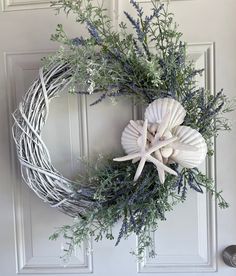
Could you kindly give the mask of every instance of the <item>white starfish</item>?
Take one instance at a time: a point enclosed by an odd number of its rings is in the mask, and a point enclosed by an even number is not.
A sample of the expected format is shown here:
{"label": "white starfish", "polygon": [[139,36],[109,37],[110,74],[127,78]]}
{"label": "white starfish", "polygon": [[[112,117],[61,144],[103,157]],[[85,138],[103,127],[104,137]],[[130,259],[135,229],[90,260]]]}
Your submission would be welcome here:
{"label": "white starfish", "polygon": [[140,151],[136,153],[130,154],[126,156],[118,158],[113,159],[114,161],[123,162],[121,161],[136,160],[134,161],[140,160],[134,179],[134,181],[137,181],[141,174],[143,169],[146,162],[152,162],[157,168],[159,176],[161,183],[164,183],[164,178],[166,177],[163,177],[165,171],[171,174],[176,175],[178,174],[176,172],[165,165],[159,160],[153,157],[152,154],[153,153],[177,140],[176,136],[171,138],[163,141],[157,141],[157,144],[153,146],[148,149],[146,149],[147,145],[147,128],[148,122],[146,119],[143,125],[142,132],[140,129],[141,137],[141,142]]}
{"label": "white starfish", "polygon": [[[169,144],[168,147],[165,148],[161,150],[161,149],[156,150],[154,153],[155,158],[159,160],[161,162],[166,164],[168,161],[169,156],[173,153],[173,150],[175,150],[196,151],[197,149],[196,147],[188,145],[181,143],[178,141],[174,141],[174,142]],[[173,137],[171,133],[168,129],[168,125],[170,120],[171,114],[169,110],[168,110],[164,116],[162,121],[160,122],[155,134],[151,141],[151,145],[153,145],[157,144],[163,137],[166,141],[166,137],[165,138],[163,136],[169,136],[169,139]],[[165,171],[159,167],[158,171],[160,182],[163,183],[165,182]]]}
{"label": "white starfish", "polygon": [[[167,117],[167,118],[161,122],[158,126],[158,130],[159,130],[154,136],[148,131],[147,132],[147,139],[153,147],[156,144],[158,140],[164,132],[167,127],[166,125],[168,121],[167,121],[169,118],[169,113]],[[157,167],[157,169],[160,181],[163,184],[165,181],[165,170],[162,168],[161,167]],[[161,153],[160,149],[158,149],[154,151],[154,155],[156,159],[162,163],[164,163],[164,159]],[[142,127],[138,124],[135,121],[131,120],[130,123],[142,136],[143,132],[143,127]],[[140,160],[140,158],[136,158],[131,161],[134,163]],[[171,142],[168,146],[170,146]],[[159,133],[160,130],[160,134]],[[172,138],[171,136],[170,138]],[[175,141],[174,143],[176,143]],[[155,127],[156,129],[156,126]]]}

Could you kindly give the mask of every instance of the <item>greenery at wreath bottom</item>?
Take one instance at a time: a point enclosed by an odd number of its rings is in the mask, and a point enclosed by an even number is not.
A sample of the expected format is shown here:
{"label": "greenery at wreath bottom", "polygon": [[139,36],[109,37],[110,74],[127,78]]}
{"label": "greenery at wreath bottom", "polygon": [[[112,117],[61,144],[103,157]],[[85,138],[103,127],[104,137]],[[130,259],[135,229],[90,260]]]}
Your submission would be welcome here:
{"label": "greenery at wreath bottom", "polygon": [[[152,248],[153,246],[150,233],[158,229],[158,222],[166,219],[166,212],[171,211],[176,204],[185,201],[188,189],[192,189],[198,192],[203,193],[205,189],[217,198],[220,208],[227,208],[228,204],[222,197],[221,192],[216,192],[213,180],[209,179],[197,169],[184,169],[180,170],[175,164],[171,167],[178,172],[178,176],[168,175],[165,184],[161,184],[155,166],[150,163],[146,164],[142,175],[138,181],[134,183],[133,178],[137,165],[129,162],[117,163],[112,161],[112,159],[102,158],[96,165],[91,166],[87,174],[81,175],[78,179],[78,189],[81,188],[81,183],[87,183],[87,187],[94,189],[94,198],[98,203],[97,208],[92,210],[85,217],[75,219],[73,225],[66,225],[60,228],[50,237],[52,240],[56,239],[61,235],[67,240],[68,248],[64,249],[67,257],[71,255],[76,245],[80,245],[83,241],[92,237],[97,241],[101,240],[104,238],[112,240],[115,239],[115,245],[118,245],[122,238],[126,239],[133,234],[139,235],[137,249],[133,249],[132,254],[136,255],[138,259],[142,259],[145,251],[147,247]],[[118,237],[114,237],[112,230],[114,225],[121,221],[122,223]],[[150,256],[154,257],[156,253],[153,249],[149,251]]]}
{"label": "greenery at wreath bottom", "polygon": [[[55,62],[66,64],[72,69],[70,91],[74,94],[84,94],[89,95],[98,93],[98,99],[92,104],[97,104],[107,97],[113,101],[122,96],[135,98],[137,103],[150,103],[154,100],[164,97],[168,97],[178,100],[183,106],[187,113],[183,124],[199,131],[208,144],[208,156],[213,155],[212,138],[222,130],[230,130],[230,125],[224,114],[233,110],[231,103],[222,91],[214,95],[203,88],[199,88],[195,78],[204,72],[195,69],[193,63],[187,59],[186,44],[180,40],[182,35],[178,30],[172,15],[167,7],[155,0],[151,1],[153,6],[149,15],[145,15],[142,7],[134,0],[129,0],[138,16],[134,19],[129,13],[124,12],[129,23],[133,28],[134,32],[128,32],[127,22],[120,22],[118,31],[112,27],[112,22],[102,5],[98,7],[93,0],[60,0],[52,4],[59,10],[64,10],[67,14],[74,13],[76,17],[76,22],[85,25],[88,31],[87,37],[68,38],[61,25],[58,25],[57,32],[51,38],[65,45],[56,54],[46,59],[46,67]],[[175,205],[185,200],[189,189],[202,193],[206,190],[216,197],[221,208],[226,208],[228,205],[214,186],[213,180],[208,178],[196,168],[192,169],[182,168],[175,163],[169,166],[177,172],[177,176],[168,175],[164,184],[160,183],[156,169],[153,164],[147,162],[141,176],[136,183],[133,180],[137,165],[130,162],[116,163],[109,157],[104,157],[95,164],[87,165],[87,173],[79,176],[77,181],[78,185],[73,189],[87,189],[97,207],[89,211],[85,216],[81,216],[75,219],[73,225],[66,225],[60,228],[52,235],[51,239],[56,239],[61,235],[66,239],[68,246],[65,250],[66,255],[71,255],[75,245],[79,245],[86,239],[93,237],[98,241],[104,238],[114,240],[117,246],[122,238],[126,238],[133,234],[139,235],[138,244],[132,253],[141,259],[147,247],[152,247],[152,241],[149,233],[158,229],[158,222],[166,219],[166,213],[172,210]],[[118,237],[113,236],[112,228],[118,221],[122,222]],[[151,250],[150,254],[154,256],[155,252]]]}

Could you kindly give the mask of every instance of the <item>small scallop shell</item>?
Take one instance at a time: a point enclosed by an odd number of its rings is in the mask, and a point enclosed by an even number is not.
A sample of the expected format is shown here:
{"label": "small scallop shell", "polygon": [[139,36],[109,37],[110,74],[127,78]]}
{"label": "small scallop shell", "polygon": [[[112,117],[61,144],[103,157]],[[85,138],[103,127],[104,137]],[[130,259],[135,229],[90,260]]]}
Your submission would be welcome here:
{"label": "small scallop shell", "polygon": [[143,125],[143,121],[139,120],[140,121],[130,121],[130,122],[125,128],[122,134],[121,141],[122,146],[126,154],[131,154],[136,153],[140,150],[139,141],[140,136],[141,138],[141,133]]}
{"label": "small scallop shell", "polygon": [[163,99],[158,99],[152,102],[147,108],[145,114],[145,119],[147,119],[149,123],[161,123],[165,116],[169,111],[170,114],[170,119],[168,125],[168,129],[172,129],[174,127],[182,124],[186,115],[186,112],[182,105],[177,101],[173,99],[169,98],[161,98]]}
{"label": "small scallop shell", "polygon": [[204,160],[206,156],[207,152],[207,146],[204,139],[201,134],[197,131],[189,127],[185,126],[179,126],[172,130],[173,135],[179,137],[178,141],[183,144],[192,146],[197,147],[195,151],[184,150],[180,150],[176,149],[173,154],[170,158],[174,161],[186,168],[191,168],[198,167]]}

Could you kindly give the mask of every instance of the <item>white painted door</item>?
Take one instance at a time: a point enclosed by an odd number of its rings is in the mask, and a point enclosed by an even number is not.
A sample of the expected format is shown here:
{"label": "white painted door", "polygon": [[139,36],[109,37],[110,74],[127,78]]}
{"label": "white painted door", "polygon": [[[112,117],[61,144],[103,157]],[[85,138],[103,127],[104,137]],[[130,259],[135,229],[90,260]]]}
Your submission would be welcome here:
{"label": "white painted door", "polygon": [[[98,243],[86,242],[83,248],[77,250],[70,262],[64,266],[59,257],[63,246],[63,241],[51,242],[47,239],[55,227],[70,222],[69,218],[41,202],[21,181],[11,140],[11,118],[10,113],[14,110],[37,73],[41,58],[57,49],[58,45],[49,41],[50,34],[54,32],[57,23],[63,23],[67,32],[73,36],[78,36],[83,31],[70,19],[66,19],[63,15],[55,16],[47,1],[33,0],[2,0],[0,15],[0,189],[0,276],[13,276],[18,273],[31,275],[40,274],[63,275],[92,273],[96,276],[117,276],[124,275],[135,276],[138,272],[146,275],[151,272],[161,275],[200,275],[236,276],[236,269],[228,267],[222,262],[221,255],[222,250],[229,245],[236,244],[236,189],[235,180],[236,148],[234,144],[236,133],[236,123],[232,133],[219,136],[216,145],[216,158],[206,163],[207,173],[217,179],[218,189],[224,189],[224,195],[230,204],[230,209],[223,211],[215,210],[215,202],[206,196],[190,192],[188,200],[169,215],[167,222],[161,223],[159,230],[154,236],[158,256],[154,259],[146,259],[142,264],[137,264],[134,258],[129,253],[135,246],[136,238],[132,237],[115,248],[113,242],[105,241]],[[88,106],[91,99],[77,98],[73,96],[64,95],[52,103],[49,120],[44,131],[44,136],[55,165],[62,173],[71,178],[77,173],[78,157],[89,150],[90,154],[109,152],[119,144],[122,128],[133,115],[132,107],[128,104],[120,103],[114,107],[105,102],[92,108]],[[187,1],[173,0],[170,5],[189,45],[189,57],[195,61],[196,67],[206,69],[201,84],[213,91],[224,87],[227,94],[234,97],[236,93],[236,54],[235,50],[236,40],[236,0],[191,0]],[[115,20],[122,17],[122,10],[130,8],[127,0],[105,0]],[[110,130],[109,140],[101,139],[105,128]],[[151,9],[149,1],[142,0],[145,10]],[[102,130],[98,123],[101,116],[104,123]],[[116,129],[112,128],[112,124],[117,125]],[[58,129],[64,131],[58,135]],[[235,113],[230,116],[234,119]],[[80,132],[83,124],[83,133]]]}

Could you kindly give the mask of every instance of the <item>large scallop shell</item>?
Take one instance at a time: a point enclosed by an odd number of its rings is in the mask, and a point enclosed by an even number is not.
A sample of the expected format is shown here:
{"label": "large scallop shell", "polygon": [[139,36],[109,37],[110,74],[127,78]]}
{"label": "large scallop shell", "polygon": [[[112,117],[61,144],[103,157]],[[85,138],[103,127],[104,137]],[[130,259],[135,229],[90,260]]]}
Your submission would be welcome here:
{"label": "large scallop shell", "polygon": [[186,112],[182,105],[177,101],[173,99],[169,98],[161,98],[163,99],[158,99],[152,102],[147,108],[145,112],[145,119],[147,119],[149,123],[161,123],[166,115],[169,113],[169,121],[167,127],[170,130],[174,127],[182,124],[186,115]]}
{"label": "large scallop shell", "polygon": [[130,121],[130,122],[125,128],[122,134],[121,141],[122,146],[126,154],[130,154],[137,153],[140,149],[139,141],[141,136],[143,124],[143,121],[139,120],[137,121]]}
{"label": "large scallop shell", "polygon": [[207,152],[207,146],[204,139],[201,134],[197,131],[189,127],[185,126],[179,126],[174,129],[173,129],[172,133],[173,135],[178,137],[178,141],[182,144],[190,146],[194,146],[196,150],[191,151],[191,150],[181,150],[176,149],[173,154],[170,158],[181,165],[186,168],[191,168],[198,167],[204,160],[206,156]]}

